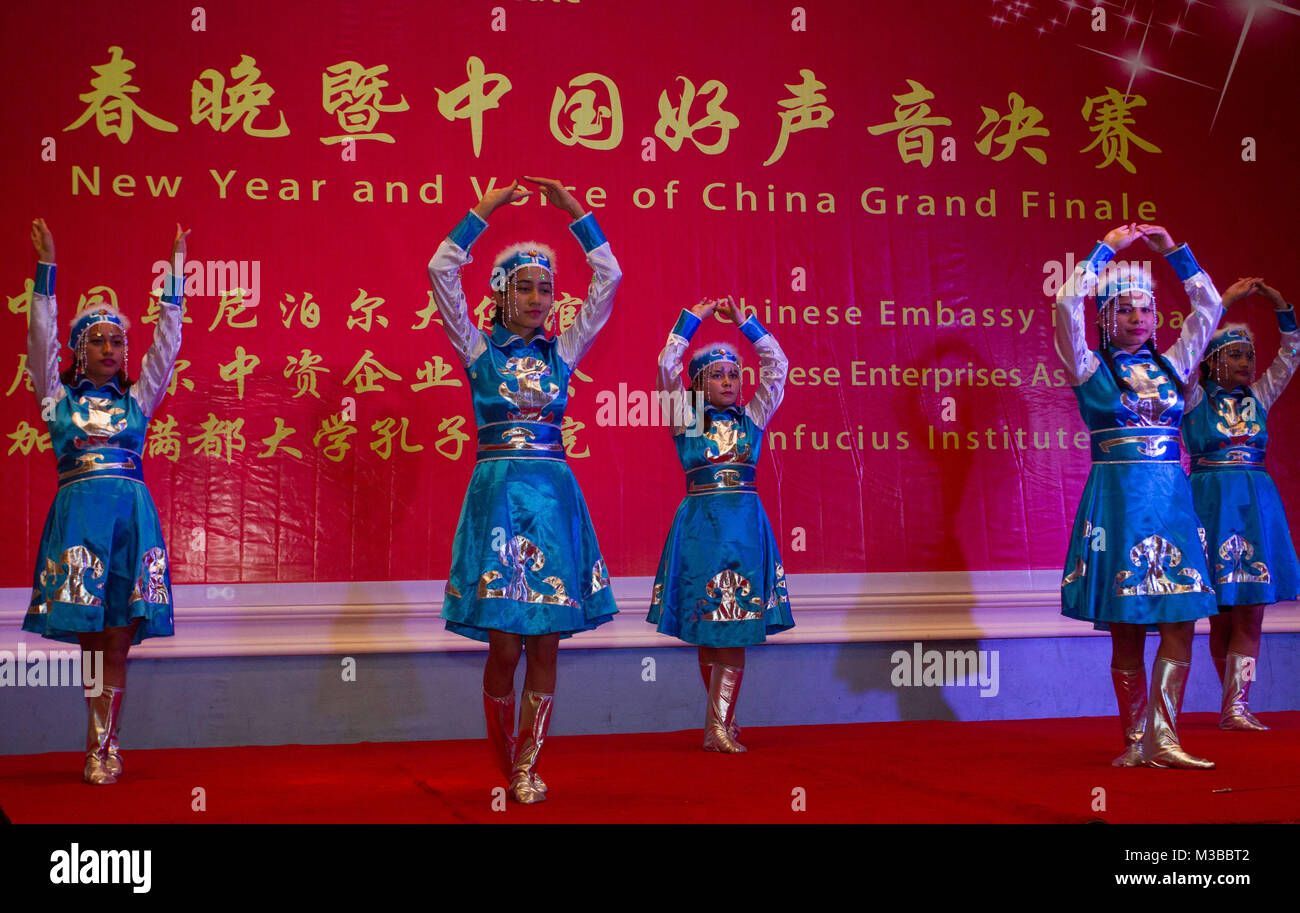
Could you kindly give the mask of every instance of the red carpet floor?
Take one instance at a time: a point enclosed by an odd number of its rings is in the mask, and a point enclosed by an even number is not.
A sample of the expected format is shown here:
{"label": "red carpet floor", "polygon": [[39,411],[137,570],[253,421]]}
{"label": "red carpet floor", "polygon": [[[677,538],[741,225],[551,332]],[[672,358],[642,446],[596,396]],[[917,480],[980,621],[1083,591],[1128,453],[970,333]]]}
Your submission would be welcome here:
{"label": "red carpet floor", "polygon": [[[82,785],[78,755],[62,753],[0,757],[0,806],[14,823],[201,822],[1002,822],[1300,822],[1300,712],[1265,714],[1271,733],[1219,732],[1216,714],[1188,714],[1181,727],[1184,747],[1219,764],[1212,772],[1110,768],[1109,762],[1118,752],[1117,720],[1107,718],[980,722],[921,722],[745,728],[746,755],[724,756],[699,750],[699,732],[553,737],[547,741],[540,770],[550,786],[551,800],[528,808],[511,803],[494,812],[492,788],[501,784],[482,740],[404,743],[124,751],[127,773],[113,788]],[[194,789],[203,788],[206,811],[192,810]],[[801,789],[805,811],[794,810]]]}

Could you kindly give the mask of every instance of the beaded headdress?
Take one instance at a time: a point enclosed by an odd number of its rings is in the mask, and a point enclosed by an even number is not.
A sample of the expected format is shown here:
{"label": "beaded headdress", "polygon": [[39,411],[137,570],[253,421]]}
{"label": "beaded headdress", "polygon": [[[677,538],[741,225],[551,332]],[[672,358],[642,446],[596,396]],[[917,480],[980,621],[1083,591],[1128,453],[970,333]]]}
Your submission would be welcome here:
{"label": "beaded headdress", "polygon": [[735,347],[727,343],[718,342],[702,347],[693,352],[688,363],[688,374],[693,385],[704,370],[713,364],[723,362],[735,364],[739,370],[744,365]]}
{"label": "beaded headdress", "polygon": [[1155,302],[1154,283],[1148,270],[1140,263],[1128,261],[1110,264],[1099,277],[1096,295],[1096,304],[1099,309],[1104,308],[1120,295],[1126,293],[1132,296],[1143,295],[1148,298],[1154,307]]}
{"label": "beaded headdress", "polygon": [[[86,363],[86,350],[89,339],[89,332],[93,327],[104,324],[115,327],[121,331],[124,337],[129,333],[130,323],[128,319],[114,308],[102,304],[91,308],[75,319],[72,324],[68,347],[74,352],[76,371],[83,374]],[[128,351],[124,338],[122,371],[126,370]]]}
{"label": "beaded headdress", "polygon": [[1206,349],[1204,358],[1207,359],[1217,351],[1231,345],[1238,344],[1244,344],[1254,348],[1254,339],[1252,333],[1246,324],[1225,324],[1212,337]]}
{"label": "beaded headdress", "polygon": [[494,263],[491,279],[491,286],[494,291],[505,291],[507,284],[520,269],[529,266],[536,266],[541,268],[554,278],[555,253],[549,246],[533,242],[523,242],[508,247],[499,254]]}

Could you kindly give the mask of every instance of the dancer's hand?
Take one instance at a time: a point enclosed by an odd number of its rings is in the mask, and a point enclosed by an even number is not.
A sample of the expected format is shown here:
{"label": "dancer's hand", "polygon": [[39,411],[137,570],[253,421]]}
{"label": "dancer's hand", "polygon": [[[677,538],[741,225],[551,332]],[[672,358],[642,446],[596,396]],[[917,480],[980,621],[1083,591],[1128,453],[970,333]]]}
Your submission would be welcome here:
{"label": "dancer's hand", "polygon": [[1151,249],[1162,255],[1166,255],[1175,249],[1176,245],[1169,232],[1162,226],[1152,225],[1143,223],[1136,226],[1141,236]]}
{"label": "dancer's hand", "polygon": [[534,192],[520,186],[516,179],[511,185],[488,190],[473,210],[476,214],[486,222],[496,209],[519,200],[528,199]]}
{"label": "dancer's hand", "polygon": [[555,180],[524,175],[523,180],[538,185],[542,194],[554,205],[570,215],[572,219],[576,221],[584,216],[585,212],[576,199],[561,182]]}
{"label": "dancer's hand", "polygon": [[1258,290],[1257,284],[1260,280],[1255,277],[1240,278],[1226,289],[1222,296],[1223,307],[1228,308],[1240,300],[1253,294]]}
{"label": "dancer's hand", "polygon": [[31,239],[40,260],[51,264],[55,263],[55,248],[52,235],[47,226],[44,219],[38,218],[33,220],[31,228]]}
{"label": "dancer's hand", "polygon": [[1255,278],[1255,290],[1270,301],[1276,311],[1283,311],[1291,309],[1289,304],[1279,291],[1267,285],[1262,278]]}
{"label": "dancer's hand", "polygon": [[1130,223],[1125,225],[1118,226],[1107,233],[1102,241],[1114,251],[1119,252],[1133,243],[1141,236],[1136,223]]}
{"label": "dancer's hand", "polygon": [[717,299],[705,299],[690,309],[691,313],[700,320],[705,320],[712,316],[718,304]]}
{"label": "dancer's hand", "polygon": [[724,317],[738,326],[746,320],[747,316],[742,309],[731,296],[718,300],[717,307],[718,312]]}
{"label": "dancer's hand", "polygon": [[182,230],[180,223],[176,223],[176,232],[172,248],[172,261],[175,262],[178,256],[183,260],[187,254],[187,238],[193,229],[186,230]]}

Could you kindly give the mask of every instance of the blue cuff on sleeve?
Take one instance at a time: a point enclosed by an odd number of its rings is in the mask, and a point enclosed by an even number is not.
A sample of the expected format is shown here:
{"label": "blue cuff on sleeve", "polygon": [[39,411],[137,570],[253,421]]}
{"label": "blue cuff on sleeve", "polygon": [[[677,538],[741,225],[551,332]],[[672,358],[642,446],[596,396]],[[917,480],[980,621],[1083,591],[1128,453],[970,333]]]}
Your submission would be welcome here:
{"label": "blue cuff on sleeve", "polygon": [[1282,311],[1275,311],[1281,333],[1289,333],[1296,332],[1298,328],[1296,311],[1293,305],[1290,309]]}
{"label": "blue cuff on sleeve", "polygon": [[1086,261],[1090,266],[1093,272],[1098,272],[1114,258],[1116,252],[1103,242],[1099,242],[1090,253]]}
{"label": "blue cuff on sleeve", "polygon": [[701,325],[702,321],[692,313],[683,309],[676,323],[673,328],[672,333],[688,340],[690,340]]}
{"label": "blue cuff on sleeve", "polygon": [[583,248],[585,253],[589,253],[596,248],[608,242],[605,237],[592,212],[588,212],[581,218],[571,224],[569,228]]}
{"label": "blue cuff on sleeve", "polygon": [[486,222],[471,210],[466,215],[449,233],[448,238],[464,250],[468,251],[487,226]]}
{"label": "blue cuff on sleeve", "polygon": [[769,334],[767,330],[763,327],[754,314],[752,314],[740,325],[740,330],[751,343],[756,343],[765,336]]}
{"label": "blue cuff on sleeve", "polygon": [[56,271],[55,264],[39,262],[34,282],[34,294],[49,296],[54,294]]}
{"label": "blue cuff on sleeve", "polygon": [[161,300],[170,304],[179,305],[182,301],[184,290],[184,274],[176,275],[169,269],[164,273]]}
{"label": "blue cuff on sleeve", "polygon": [[1184,243],[1165,255],[1167,261],[1174,269],[1180,280],[1184,282],[1201,271],[1200,267],[1188,246]]}

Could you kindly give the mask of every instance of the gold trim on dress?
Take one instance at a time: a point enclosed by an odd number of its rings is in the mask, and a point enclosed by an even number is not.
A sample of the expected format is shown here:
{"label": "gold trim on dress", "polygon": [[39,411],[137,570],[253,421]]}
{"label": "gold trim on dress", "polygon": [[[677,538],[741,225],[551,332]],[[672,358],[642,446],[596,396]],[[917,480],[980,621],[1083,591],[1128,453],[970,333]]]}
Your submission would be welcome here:
{"label": "gold trim on dress", "polygon": [[101,462],[105,454],[97,452],[80,453],[76,458],[76,466],[59,474],[58,479],[62,481],[80,476],[87,473],[115,469],[135,470],[139,468],[134,459],[129,457],[123,462],[107,463]]}
{"label": "gold trim on dress", "polygon": [[136,580],[130,602],[143,601],[154,604],[165,604],[169,602],[164,574],[167,567],[167,560],[163,548],[156,547],[148,550],[142,558],[140,573]]}
{"label": "gold trim on dress", "polygon": [[[1075,566],[1073,570],[1064,577],[1061,584],[1062,587],[1086,577],[1087,565],[1082,556],[1076,556]],[[1085,526],[1083,532],[1083,541],[1081,547],[1085,554],[1089,548],[1092,534],[1092,525],[1090,521],[1085,521]]]}
{"label": "gold trim on dress", "polygon": [[610,586],[610,582],[606,566],[603,558],[598,558],[592,568],[591,575],[590,593],[593,595],[606,587]]}
{"label": "gold trim on dress", "polygon": [[1110,439],[1101,442],[1097,445],[1103,453],[1109,453],[1111,448],[1128,444],[1138,444],[1138,451],[1146,456],[1157,457],[1165,456],[1167,452],[1167,445],[1178,441],[1177,436],[1169,435],[1152,435],[1150,436],[1128,436]]}

